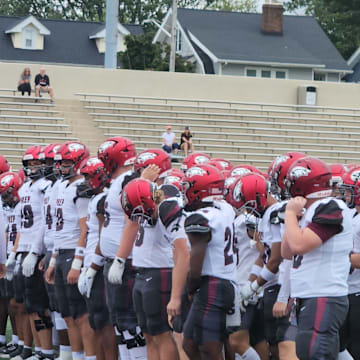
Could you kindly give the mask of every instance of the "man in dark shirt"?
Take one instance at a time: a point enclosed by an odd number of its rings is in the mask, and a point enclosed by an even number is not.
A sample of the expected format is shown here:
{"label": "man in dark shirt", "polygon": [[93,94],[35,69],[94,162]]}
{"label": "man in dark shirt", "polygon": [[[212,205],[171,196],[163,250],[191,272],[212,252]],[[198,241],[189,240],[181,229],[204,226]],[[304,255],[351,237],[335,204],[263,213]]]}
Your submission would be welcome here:
{"label": "man in dark shirt", "polygon": [[53,95],[54,97],[53,89],[54,88],[50,87],[50,82],[49,78],[46,74],[46,72],[44,68],[40,68],[40,73],[36,75],[35,80],[35,95],[36,97],[40,97],[40,92],[47,92],[51,98],[50,102],[53,103]]}

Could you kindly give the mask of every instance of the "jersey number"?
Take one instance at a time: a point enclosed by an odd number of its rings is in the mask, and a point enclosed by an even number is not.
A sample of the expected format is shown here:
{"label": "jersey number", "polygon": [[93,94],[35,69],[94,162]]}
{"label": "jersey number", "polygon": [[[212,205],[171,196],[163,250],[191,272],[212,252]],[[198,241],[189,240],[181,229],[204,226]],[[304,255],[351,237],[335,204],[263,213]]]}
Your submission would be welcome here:
{"label": "jersey number", "polygon": [[224,250],[225,266],[229,265],[233,263],[233,254],[230,254],[231,250],[234,252],[235,247],[234,240],[235,240],[233,236],[229,227],[226,227],[225,232],[225,246]]}
{"label": "jersey number", "polygon": [[11,224],[11,229],[9,237],[9,241],[13,243],[14,244],[16,239],[17,233],[16,224]]}
{"label": "jersey number", "polygon": [[53,221],[51,214],[51,210],[50,205],[47,205],[46,210],[46,224],[48,228],[48,230],[51,230],[52,225]]}
{"label": "jersey number", "polygon": [[57,208],[56,210],[56,214],[55,214],[57,219],[56,224],[56,231],[61,231],[63,228],[64,223],[63,214],[62,208]]}
{"label": "jersey number", "polygon": [[25,205],[22,210],[21,216],[22,218],[22,224],[23,228],[31,228],[34,222],[33,217],[34,219],[33,212],[31,206],[32,205]]}
{"label": "jersey number", "polygon": [[144,234],[144,227],[141,225],[140,224],[139,228],[135,242],[135,246],[139,247],[143,244]]}

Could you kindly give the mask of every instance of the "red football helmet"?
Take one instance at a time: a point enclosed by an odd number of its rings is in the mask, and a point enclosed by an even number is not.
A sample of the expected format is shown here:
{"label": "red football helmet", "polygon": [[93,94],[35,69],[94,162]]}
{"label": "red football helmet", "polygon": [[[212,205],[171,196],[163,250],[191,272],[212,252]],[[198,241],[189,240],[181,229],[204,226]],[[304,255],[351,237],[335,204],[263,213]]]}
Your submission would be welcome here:
{"label": "red football helmet", "polygon": [[201,165],[206,163],[210,160],[210,156],[204,153],[199,152],[195,152],[185,157],[180,168],[185,172],[186,172],[186,170],[194,166]]}
{"label": "red football helmet", "polygon": [[346,173],[347,172],[348,172],[353,169],[359,166],[360,165],[356,164],[352,163],[353,164],[345,164],[343,165]]}
{"label": "red football helmet", "polygon": [[289,169],[285,182],[287,190],[292,197],[301,196],[309,199],[320,198],[331,196],[332,191],[331,184],[331,169],[326,163],[319,159],[312,157],[303,157],[294,162]]}
{"label": "red football helmet", "polygon": [[[72,141],[66,143],[61,145],[57,152],[58,153],[62,163],[61,169],[62,173],[64,179],[68,179],[75,176],[79,174],[80,165],[83,160],[89,156],[89,151],[87,147],[80,142]],[[65,160],[70,160],[74,163],[69,169],[68,173],[64,173],[64,169],[63,162]],[[54,159],[58,159],[57,153]]]}
{"label": "red football helmet", "polygon": [[228,201],[233,207],[239,210],[242,209],[246,209],[253,213],[258,217],[261,217],[264,213],[267,206],[267,197],[269,193],[269,184],[264,177],[259,174],[254,173],[250,173],[242,176],[238,178],[230,185]]}
{"label": "red football helmet", "polygon": [[217,162],[221,165],[222,169],[220,170],[231,170],[233,167],[232,163],[229,161],[225,159],[219,158],[213,158],[209,161],[212,162]]}
{"label": "red football helmet", "polygon": [[230,188],[233,183],[239,178],[242,176],[237,175],[239,176],[230,176],[225,178],[224,187],[224,199],[230,204],[231,204],[230,199]]}
{"label": "red football helmet", "polygon": [[242,176],[249,173],[255,173],[259,174],[261,172],[255,167],[250,165],[242,164],[243,165],[238,165],[232,168],[230,176]]}
{"label": "red football helmet", "polygon": [[106,140],[98,149],[98,157],[103,163],[105,167],[107,173],[110,177],[118,167],[132,165],[134,162],[136,155],[136,151],[134,143],[130,140],[126,138],[122,137],[111,137]]}
{"label": "red football helmet", "polygon": [[7,172],[10,170],[10,167],[7,160],[4,156],[0,155],[0,174]]}
{"label": "red football helmet", "polygon": [[26,176],[27,176],[31,179],[38,179],[42,177],[43,176],[41,164],[33,166],[29,166],[28,163],[31,160],[41,160],[40,156],[42,152],[42,147],[40,146],[30,146],[25,152],[22,159],[23,167]]}
{"label": "red football helmet", "polygon": [[107,182],[108,177],[107,177],[104,166],[101,160],[96,157],[91,157],[83,160],[80,165],[80,173],[84,176],[85,180],[77,186],[77,194],[81,197],[90,197],[100,192],[104,187]]}
{"label": "red football helmet", "polygon": [[285,180],[289,169],[293,163],[297,160],[306,156],[304,153],[298,152],[289,152],[287,153],[276,157],[272,164],[270,166],[268,170],[268,175],[271,185],[271,193],[278,196],[282,199],[288,198],[288,194],[286,193]]}
{"label": "red football helmet", "polygon": [[158,166],[160,169],[159,177],[163,177],[162,174],[167,170],[171,169],[171,161],[170,157],[168,153],[160,149],[148,149],[141,152],[136,156],[134,164],[134,170],[138,172],[150,165],[154,164]]}
{"label": "red football helmet", "polygon": [[25,173],[23,169],[21,167],[18,171],[18,174],[23,184],[25,181]]}
{"label": "red football helmet", "polygon": [[180,183],[183,177],[184,177],[184,173],[181,170],[174,168],[171,169],[163,173],[164,175],[165,173],[164,182],[164,186],[165,184],[169,185],[173,185],[177,187],[179,190]]}
{"label": "red football helmet", "polygon": [[210,165],[204,164],[202,165],[194,166],[187,170],[180,184],[180,189],[183,195],[185,207],[189,210],[193,210],[200,207],[203,202],[209,202],[215,200],[222,200],[224,193],[224,176],[218,169]]}
{"label": "red football helmet", "polygon": [[43,163],[42,168],[43,166],[43,171],[45,178],[49,178],[53,176],[57,177],[59,175],[59,171],[56,171],[55,166],[55,157],[57,153],[58,150],[60,149],[61,145],[57,143],[56,143],[45,146],[42,150],[42,151],[39,156]]}
{"label": "red football helmet", "polygon": [[3,204],[8,205],[6,206],[14,207],[20,200],[18,192],[23,183],[22,179],[20,177],[17,173],[11,172],[6,172],[0,175],[0,192]]}
{"label": "red football helmet", "polygon": [[[359,166],[352,169],[348,172],[344,174],[340,188],[342,191],[344,200],[350,208],[360,205],[360,166]],[[347,193],[349,190],[350,194]]]}
{"label": "red football helmet", "polygon": [[330,166],[332,177],[332,185],[343,182],[342,181],[343,175],[344,175],[346,171],[344,166],[341,164],[331,164]]}
{"label": "red football helmet", "polygon": [[120,200],[122,207],[124,211],[130,219],[130,220],[135,221],[138,217],[142,220],[147,220],[151,225],[153,222],[153,218],[155,210],[154,192],[157,189],[156,184],[144,179],[133,179],[126,185],[121,193]]}

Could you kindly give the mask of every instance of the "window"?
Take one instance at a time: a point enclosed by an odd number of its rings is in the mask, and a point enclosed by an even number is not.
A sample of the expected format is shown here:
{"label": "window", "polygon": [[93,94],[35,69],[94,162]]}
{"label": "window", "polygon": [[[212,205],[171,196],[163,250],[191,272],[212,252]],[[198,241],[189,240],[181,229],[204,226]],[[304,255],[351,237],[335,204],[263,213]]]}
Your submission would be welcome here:
{"label": "window", "polygon": [[314,71],[313,76],[313,80],[316,81],[326,81],[326,73],[320,72],[318,72]]}
{"label": "window", "polygon": [[264,78],[271,78],[271,71],[269,70],[262,70],[261,73],[261,77]]}
{"label": "window", "polygon": [[279,79],[286,79],[286,72],[284,71],[276,71],[276,78]]}
{"label": "window", "polygon": [[26,49],[34,49],[35,47],[35,33],[34,29],[29,28],[25,28],[23,31],[23,48]]}
{"label": "window", "polygon": [[246,76],[251,77],[256,77],[257,75],[257,71],[253,69],[247,69],[246,74]]}
{"label": "window", "polygon": [[177,28],[176,33],[176,50],[177,52],[181,52],[182,48],[182,34],[179,28],[178,30]]}

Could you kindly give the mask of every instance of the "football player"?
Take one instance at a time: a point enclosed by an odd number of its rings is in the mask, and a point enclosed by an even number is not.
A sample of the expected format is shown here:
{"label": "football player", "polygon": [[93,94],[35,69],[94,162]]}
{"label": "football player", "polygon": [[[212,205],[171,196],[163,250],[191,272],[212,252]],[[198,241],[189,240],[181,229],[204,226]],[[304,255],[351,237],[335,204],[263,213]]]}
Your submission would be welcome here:
{"label": "football player", "polygon": [[[6,234],[7,254],[10,255],[14,247],[18,229],[20,228],[20,200],[18,192],[23,182],[18,174],[10,172],[5,172],[0,177],[0,191],[3,210],[6,222]],[[11,355],[19,355],[22,351],[24,343],[22,328],[22,318],[14,296],[14,289],[13,278],[14,268],[8,267],[5,279],[5,285],[6,297],[8,300],[8,308],[11,321],[13,337],[12,342],[2,349],[0,353],[3,356],[7,357]]]}
{"label": "football player", "polygon": [[[138,271],[133,291],[134,304],[139,323],[145,337],[147,345],[147,356],[148,360],[163,359],[179,359],[179,355],[173,338],[168,320],[168,313],[171,318],[180,315],[181,307],[181,296],[184,288],[189,262],[189,251],[186,234],[183,229],[184,216],[175,196],[180,193],[173,185],[164,185],[157,189],[154,183],[144,179],[137,179],[130,182],[124,189],[121,196],[121,201],[124,211],[132,221],[139,221],[139,229],[133,250],[133,264],[137,267]],[[165,200],[166,196],[171,199]],[[175,256],[173,260],[173,251]]]}
{"label": "football player", "polygon": [[186,172],[186,170],[193,166],[199,165],[207,163],[210,159],[210,156],[204,153],[199,152],[195,152],[185,157],[180,168],[182,171]]}
{"label": "football player", "polygon": [[[85,178],[84,182],[78,185],[77,190],[78,196],[91,198],[88,205],[87,228],[87,238],[82,271],[79,279],[78,286],[81,294],[85,296],[89,315],[90,326],[94,329],[96,335],[97,349],[97,360],[107,359],[111,360],[117,358],[118,354],[114,329],[111,323],[104,296],[105,290],[104,286],[103,267],[98,270],[90,267],[94,256],[96,257],[95,250],[98,243],[100,231],[104,221],[104,204],[106,196],[104,189],[108,182],[108,178],[102,161],[96,157],[85,159],[80,166],[80,172]],[[88,282],[92,282],[90,289],[92,291],[88,291]]]}
{"label": "football player", "polygon": [[84,247],[86,243],[86,226],[87,210],[89,199],[77,196],[77,185],[83,181],[83,177],[78,172],[81,162],[90,155],[87,147],[79,142],[67,142],[58,149],[61,160],[61,170],[63,181],[59,184],[56,199],[56,206],[55,211],[56,219],[54,243],[54,250],[46,274],[46,279],[49,283],[54,282],[56,295],[61,314],[67,325],[72,352],[72,358],[77,359],[83,359],[85,349],[86,359],[96,359],[95,351],[95,335],[89,324],[86,304],[77,287],[77,281],[79,277],[84,255]]}
{"label": "football player", "polygon": [[[15,291],[16,301],[20,303],[24,303],[28,321],[25,320],[23,328],[24,334],[24,347],[21,357],[26,358],[32,356],[32,337],[34,337],[35,349],[35,353],[39,354],[43,353],[51,357],[53,356],[53,351],[51,338],[53,325],[48,310],[48,299],[43,277],[43,273],[38,268],[38,264],[43,253],[43,240],[44,232],[42,216],[42,205],[45,189],[49,185],[49,181],[43,178],[40,155],[42,151],[41,146],[32,146],[24,153],[23,160],[23,166],[25,174],[31,179],[24,183],[19,192],[20,199],[21,225],[19,232],[20,235],[16,242],[12,252],[17,252],[21,262],[18,272],[15,275]],[[30,321],[30,327],[27,325]]]}
{"label": "football player", "polygon": [[[183,346],[186,353],[190,359],[221,359],[223,345],[226,338],[226,314],[233,309],[235,291],[233,283],[236,279],[236,265],[233,250],[233,222],[235,218],[235,213],[230,205],[223,200],[224,182],[224,176],[217,168],[205,164],[192,167],[186,171],[185,175],[180,185],[184,199],[186,211],[192,211],[185,220],[184,227],[191,244],[190,267],[187,286],[188,295],[192,300],[191,308],[184,326],[184,339]],[[238,320],[240,324],[240,314]]]}
{"label": "football player", "polygon": [[296,298],[297,306],[297,321],[296,352],[299,359],[337,359],[339,348],[339,330],[346,317],[348,309],[348,287],[347,280],[350,268],[350,260],[349,255],[353,247],[352,230],[352,218],[349,210],[343,201],[332,197],[331,178],[331,168],[318,158],[306,157],[294,162],[288,172],[286,179],[287,188],[292,198],[286,206],[285,219],[285,231],[282,243],[282,257],[289,259],[293,258],[293,265],[291,271],[291,297]]}

